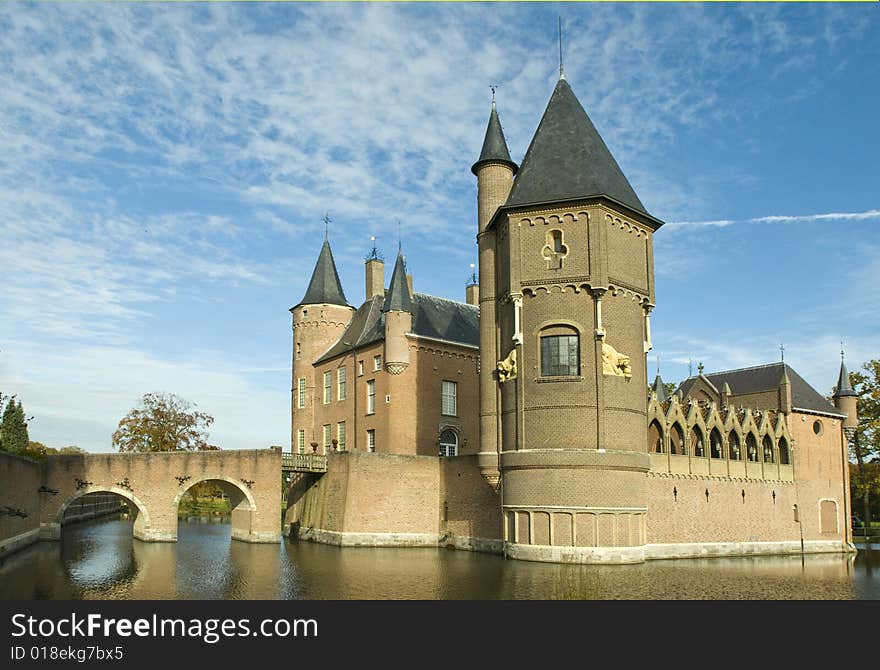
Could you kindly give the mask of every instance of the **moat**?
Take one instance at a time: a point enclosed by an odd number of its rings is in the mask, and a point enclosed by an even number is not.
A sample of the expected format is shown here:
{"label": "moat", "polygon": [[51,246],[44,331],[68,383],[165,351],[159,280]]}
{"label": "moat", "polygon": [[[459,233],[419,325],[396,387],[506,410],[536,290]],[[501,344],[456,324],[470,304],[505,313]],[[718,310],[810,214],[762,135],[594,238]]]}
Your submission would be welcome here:
{"label": "moat", "polygon": [[107,518],[65,526],[61,542],[41,542],[10,556],[0,563],[0,599],[553,599],[880,599],[880,544],[861,549],[855,559],[837,555],[716,559],[654,561],[639,565],[619,566],[559,565],[506,560],[497,556],[442,549],[346,549],[310,543],[252,544],[231,541],[229,524],[180,521],[178,543],[146,543],[132,539],[131,521]]}

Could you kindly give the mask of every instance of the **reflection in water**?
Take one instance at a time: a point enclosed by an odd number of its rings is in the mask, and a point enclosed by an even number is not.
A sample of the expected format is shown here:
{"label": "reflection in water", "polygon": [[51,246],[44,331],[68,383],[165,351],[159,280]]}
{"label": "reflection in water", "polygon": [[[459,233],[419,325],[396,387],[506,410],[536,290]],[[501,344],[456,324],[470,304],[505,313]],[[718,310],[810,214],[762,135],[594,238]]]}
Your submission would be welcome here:
{"label": "reflection in water", "polygon": [[656,561],[630,566],[578,566],[506,561],[502,557],[441,549],[345,549],[309,543],[253,544],[231,541],[229,524],[180,522],[178,543],[145,543],[131,538],[131,520],[97,520],[65,527],[62,542],[42,542],[0,561],[0,599],[537,599],[880,599],[880,544],[860,551],[856,559],[840,555],[715,559]]}

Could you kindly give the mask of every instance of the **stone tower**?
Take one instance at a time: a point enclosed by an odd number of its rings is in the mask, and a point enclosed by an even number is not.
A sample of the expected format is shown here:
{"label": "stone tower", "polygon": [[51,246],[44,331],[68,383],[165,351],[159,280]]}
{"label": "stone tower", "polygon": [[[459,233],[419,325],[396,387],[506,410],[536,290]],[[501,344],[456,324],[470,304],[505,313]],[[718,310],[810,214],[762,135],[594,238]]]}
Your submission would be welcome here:
{"label": "stone tower", "polygon": [[504,202],[502,177],[515,174],[512,164],[479,161],[474,167],[480,181],[481,383],[493,373],[498,402],[481,388],[482,451],[492,447],[494,411],[498,416],[505,550],[510,557],[560,562],[637,562],[645,559],[647,492],[646,352],[650,349],[649,313],[654,304],[652,235],[662,222],[648,214],[569,86],[561,76]]}
{"label": "stone tower", "polygon": [[844,352],[841,350],[841,362],[839,376],[833,397],[834,404],[839,410],[848,416],[843,423],[844,430],[855,430],[858,426],[858,414],[857,410],[858,396],[852,388],[849,377],[849,374],[844,361]]}
{"label": "stone tower", "polygon": [[474,293],[478,296],[480,311],[480,355],[479,396],[480,448],[478,459],[482,475],[494,485],[499,482],[500,426],[500,396],[494,377],[494,366],[499,357],[498,327],[496,313],[498,298],[496,294],[496,244],[495,231],[486,228],[497,210],[507,200],[518,167],[511,159],[493,98],[491,112],[480,156],[471,169],[477,180],[478,221],[479,287]]}
{"label": "stone tower", "polygon": [[326,236],[303,300],[289,310],[292,314],[293,344],[291,412],[292,419],[291,434],[292,451],[296,452],[300,446],[298,436],[300,430],[304,431],[304,445],[307,451],[311,451],[309,443],[318,441],[319,437],[314,434],[314,409],[317,402],[313,363],[335,343],[339,340],[355,311],[347,301],[339,279],[329,242]]}

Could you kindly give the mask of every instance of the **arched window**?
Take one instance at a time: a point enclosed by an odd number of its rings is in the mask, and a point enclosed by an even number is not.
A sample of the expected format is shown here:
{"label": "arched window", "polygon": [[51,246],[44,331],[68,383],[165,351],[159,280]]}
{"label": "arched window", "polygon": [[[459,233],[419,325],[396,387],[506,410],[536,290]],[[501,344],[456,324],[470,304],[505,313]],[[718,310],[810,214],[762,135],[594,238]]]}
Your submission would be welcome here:
{"label": "arched window", "polygon": [[748,461],[753,462],[757,462],[758,458],[757,441],[753,433],[748,433],[746,440],[746,449],[747,457]]}
{"label": "arched window", "polygon": [[440,436],[440,449],[439,454],[441,457],[456,456],[458,455],[458,435],[453,429],[445,429]]}
{"label": "arched window", "polygon": [[579,333],[573,326],[560,326],[547,327],[541,331],[540,341],[541,347],[541,375],[545,377],[562,376],[576,376],[580,375],[579,350]]}
{"label": "arched window", "polygon": [[790,465],[790,456],[789,449],[787,441],[784,437],[781,437],[778,442],[779,458],[780,463],[784,465]]}
{"label": "arched window", "polygon": [[717,428],[713,428],[710,434],[710,457],[719,459],[723,458],[722,437]]}
{"label": "arched window", "polygon": [[692,453],[696,456],[700,457],[705,456],[704,441],[702,432],[698,426],[694,426],[691,432]]}
{"label": "arched window", "polygon": [[687,452],[685,443],[684,434],[681,427],[678,423],[674,423],[670,432],[670,436],[671,454],[686,454]]}
{"label": "arched window", "polygon": [[650,423],[648,431],[648,451],[651,453],[663,453],[663,437],[661,427],[656,419]]}
{"label": "arched window", "polygon": [[730,460],[742,460],[741,450],[739,437],[735,430],[729,433],[729,456]]}
{"label": "arched window", "polygon": [[765,462],[772,463],[774,462],[774,449],[773,442],[769,435],[765,435],[762,442],[763,452],[763,458]]}

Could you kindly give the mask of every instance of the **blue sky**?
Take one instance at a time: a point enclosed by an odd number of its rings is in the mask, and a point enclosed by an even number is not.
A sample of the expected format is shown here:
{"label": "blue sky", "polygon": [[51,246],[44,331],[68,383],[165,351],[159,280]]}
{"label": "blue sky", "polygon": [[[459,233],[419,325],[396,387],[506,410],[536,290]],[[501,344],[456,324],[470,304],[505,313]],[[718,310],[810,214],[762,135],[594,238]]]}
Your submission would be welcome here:
{"label": "blue sky", "polygon": [[513,159],[520,162],[557,79],[556,16],[565,22],[565,75],[649,212],[668,223],[655,236],[656,303],[649,374],[653,378],[658,354],[666,381],[686,378],[689,358],[712,371],[777,361],[784,341],[787,361],[823,393],[836,382],[839,340],[845,340],[850,369],[880,355],[880,167],[880,13],[876,4],[311,4],[30,4],[2,3],[0,18],[0,392],[19,394],[31,416],[31,439],[106,452],[117,421],[147,392],[176,392],[216,418],[210,440],[226,449],[289,445],[290,307],[301,299],[321,245],[324,211],[331,213],[330,240],[347,296],[356,305],[363,300],[363,260],[374,234],[387,258],[395,253],[399,227],[416,290],[462,300],[470,263],[476,263],[476,182],[469,170],[484,138],[492,83]]}

